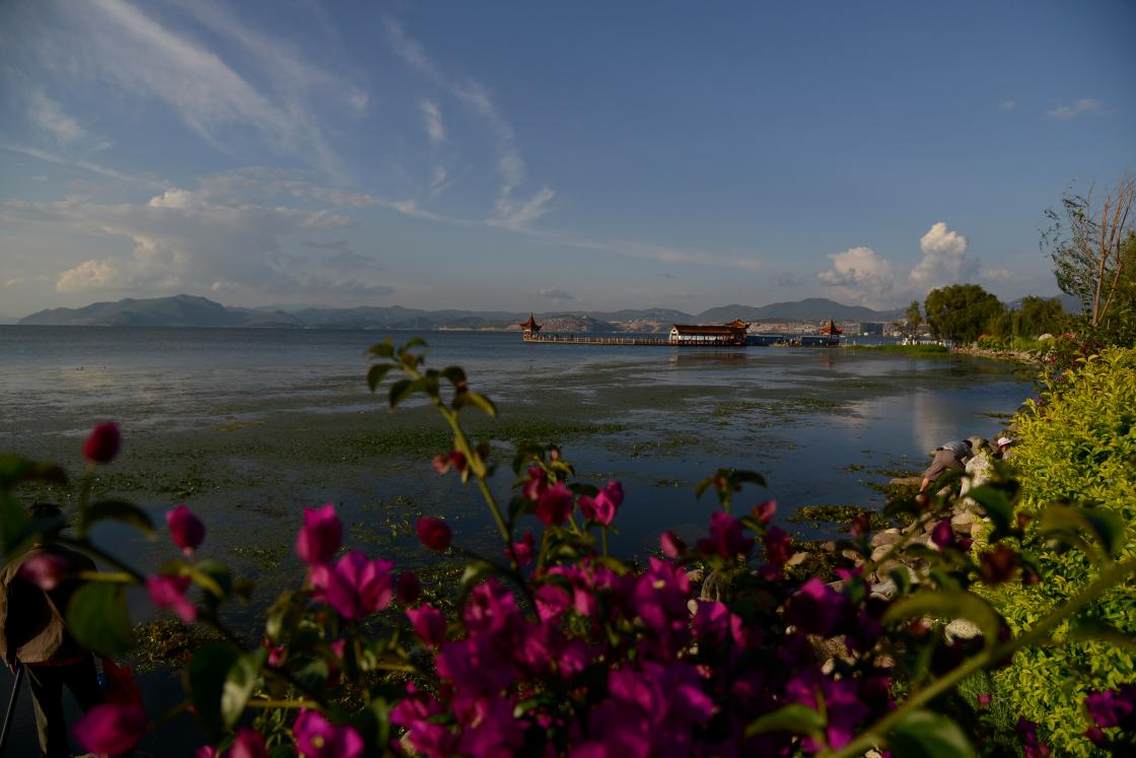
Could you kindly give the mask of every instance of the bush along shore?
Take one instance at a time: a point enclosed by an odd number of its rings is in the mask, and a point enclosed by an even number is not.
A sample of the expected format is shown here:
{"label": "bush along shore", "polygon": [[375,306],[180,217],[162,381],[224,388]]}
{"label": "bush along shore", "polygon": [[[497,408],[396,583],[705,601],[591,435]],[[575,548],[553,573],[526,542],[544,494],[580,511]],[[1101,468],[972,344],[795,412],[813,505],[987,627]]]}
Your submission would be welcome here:
{"label": "bush along shore", "polygon": [[[511,464],[517,483],[508,502],[498,501],[487,484],[495,465],[489,443],[467,434],[467,415],[497,413],[459,367],[428,368],[418,339],[401,346],[378,343],[367,381],[393,408],[416,396],[435,408],[450,430],[449,446],[432,460],[438,475],[461,478],[483,502],[500,536],[500,549],[474,554],[444,519],[424,516],[414,526],[423,547],[465,564],[459,579],[424,578],[384,558],[342,548],[343,526],[333,504],[308,508],[297,529],[294,549],[307,568],[295,587],[281,593],[251,636],[227,627],[224,609],[253,590],[208,553],[207,526],[184,505],[169,511],[166,522],[171,558],[152,576],[92,540],[91,526],[107,519],[156,532],[145,511],[125,501],[91,497],[90,480],[116,457],[119,433],[112,423],[96,428],[84,448],[88,471],[74,486],[71,519],[30,519],[21,506],[21,491],[45,482],[66,486],[61,468],[12,456],[0,457],[0,543],[6,561],[24,560],[21,577],[42,587],[79,581],[66,616],[80,642],[105,657],[123,657],[135,644],[124,592],[142,585],[155,607],[207,631],[185,667],[185,703],[200,727],[203,755],[572,755],[825,755],[1119,754],[1136,749],[1136,682],[1131,641],[1136,633],[1133,473],[1136,353],[1110,350],[1062,374],[1016,421],[1021,448],[985,482],[942,479],[927,506],[899,496],[882,516],[853,515],[846,538],[806,550],[774,523],[776,503],[763,497],[761,474],[729,468],[712,472],[695,490],[708,522],[703,537],[687,545],[669,530],[660,535],[658,552],[639,561],[616,560],[606,548],[625,495],[619,481],[588,485],[557,446],[518,442]],[[124,754],[174,714],[151,712],[128,676],[117,670],[106,702],[86,713],[74,732],[88,751]],[[106,570],[75,576],[64,561],[46,560],[34,547],[51,542],[95,557]]]}

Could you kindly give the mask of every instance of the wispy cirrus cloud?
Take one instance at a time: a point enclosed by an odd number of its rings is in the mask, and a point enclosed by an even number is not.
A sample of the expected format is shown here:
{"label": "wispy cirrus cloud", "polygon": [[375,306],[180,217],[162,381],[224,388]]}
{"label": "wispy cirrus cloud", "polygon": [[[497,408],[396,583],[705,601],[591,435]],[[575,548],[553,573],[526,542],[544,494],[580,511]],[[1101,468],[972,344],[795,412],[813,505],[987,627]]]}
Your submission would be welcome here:
{"label": "wispy cirrus cloud", "polygon": [[435,102],[428,99],[423,99],[420,102],[426,132],[430,142],[436,145],[444,142],[446,138],[446,134],[439,105]]}
{"label": "wispy cirrus cloud", "polygon": [[407,33],[401,24],[388,16],[385,21],[388,42],[395,53],[409,66],[430,81],[470,108],[486,122],[494,136],[496,154],[496,167],[500,182],[493,210],[488,219],[496,225],[513,228],[520,227],[546,214],[556,191],[546,186],[537,190],[527,199],[518,200],[513,195],[527,181],[527,166],[517,142],[515,130],[496,105],[488,89],[472,78],[457,78],[449,76],[441,69],[421,44]]}
{"label": "wispy cirrus cloud", "polygon": [[64,112],[63,107],[40,90],[33,90],[28,97],[28,118],[34,125],[52,135],[57,142],[66,145],[74,142],[85,136],[85,131],[78,121]]}

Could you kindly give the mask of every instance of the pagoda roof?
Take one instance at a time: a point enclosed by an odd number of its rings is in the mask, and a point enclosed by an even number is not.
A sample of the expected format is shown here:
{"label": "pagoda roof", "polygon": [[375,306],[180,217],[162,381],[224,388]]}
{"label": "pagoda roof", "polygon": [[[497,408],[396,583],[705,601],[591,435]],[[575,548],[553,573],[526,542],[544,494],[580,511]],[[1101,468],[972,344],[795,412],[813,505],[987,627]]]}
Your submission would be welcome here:
{"label": "pagoda roof", "polygon": [[820,327],[818,331],[822,334],[837,335],[843,333],[843,329],[835,324],[834,320],[830,319],[828,323]]}
{"label": "pagoda roof", "polygon": [[535,331],[539,331],[542,325],[536,322],[534,314],[530,312],[530,315],[527,321],[518,324],[523,328]]}

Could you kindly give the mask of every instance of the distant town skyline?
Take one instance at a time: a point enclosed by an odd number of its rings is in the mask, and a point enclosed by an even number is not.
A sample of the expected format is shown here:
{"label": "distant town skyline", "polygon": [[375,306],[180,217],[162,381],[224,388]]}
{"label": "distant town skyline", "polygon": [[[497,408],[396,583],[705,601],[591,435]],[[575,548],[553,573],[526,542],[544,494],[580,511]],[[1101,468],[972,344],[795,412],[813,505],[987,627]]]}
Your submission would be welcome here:
{"label": "distant town skyline", "polygon": [[1124,0],[947,4],[579,3],[553,8],[520,3],[295,2],[192,0],[11,1],[0,5],[0,316],[9,320],[45,308],[187,292],[232,305],[296,304],[541,311],[664,307],[694,312],[729,303],[755,305],[813,297],[891,309],[950,282],[977,282],[1008,301],[1026,294],[1056,295],[1049,262],[1037,246],[1044,208],[1058,206],[1062,192],[1110,184],[1136,167],[1135,4]]}

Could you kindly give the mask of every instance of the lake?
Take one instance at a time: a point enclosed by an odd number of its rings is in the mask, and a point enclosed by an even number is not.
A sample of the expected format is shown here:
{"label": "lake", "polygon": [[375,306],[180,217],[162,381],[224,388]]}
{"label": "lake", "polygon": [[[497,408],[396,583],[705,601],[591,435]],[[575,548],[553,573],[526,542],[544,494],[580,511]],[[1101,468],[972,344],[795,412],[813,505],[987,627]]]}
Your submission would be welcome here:
{"label": "lake", "polygon": [[[98,489],[143,503],[158,521],[171,503],[186,502],[209,526],[202,554],[220,558],[258,583],[251,610],[234,609],[231,620],[240,627],[302,574],[291,548],[303,506],[335,501],[345,521],[347,542],[373,555],[392,555],[401,565],[424,566],[432,559],[417,548],[410,526],[418,513],[440,513],[453,523],[458,544],[497,554],[496,536],[475,491],[434,473],[429,458],[446,449],[445,431],[421,402],[393,413],[365,386],[366,348],[385,335],[358,331],[112,328],[0,326],[0,449],[59,460],[75,473],[81,472],[80,443],[98,420],[117,419],[125,436],[122,456],[102,473]],[[693,485],[721,465],[753,469],[768,477],[768,489],[743,492],[740,508],[774,496],[781,525],[807,538],[825,531],[785,520],[800,506],[812,504],[882,505],[883,495],[874,488],[896,474],[924,468],[928,451],[949,440],[976,434],[992,438],[1032,389],[1029,370],[1009,363],[945,355],[919,356],[845,349],[762,347],[734,349],[523,344],[517,333],[427,332],[429,366],[463,365],[474,388],[498,402],[499,419],[492,423],[470,411],[471,427],[494,441],[499,468],[493,490],[507,500],[512,482],[510,446],[520,439],[560,443],[583,481],[622,480],[626,497],[610,547],[622,555],[648,553],[665,527],[691,538],[706,528],[712,505],[693,498]],[[108,525],[95,534],[147,571],[175,552],[164,538],[150,542]],[[155,675],[147,678],[148,696],[164,703],[177,702],[177,681]],[[14,746],[33,739],[26,696]],[[144,597],[131,601],[139,619],[151,613]]]}

